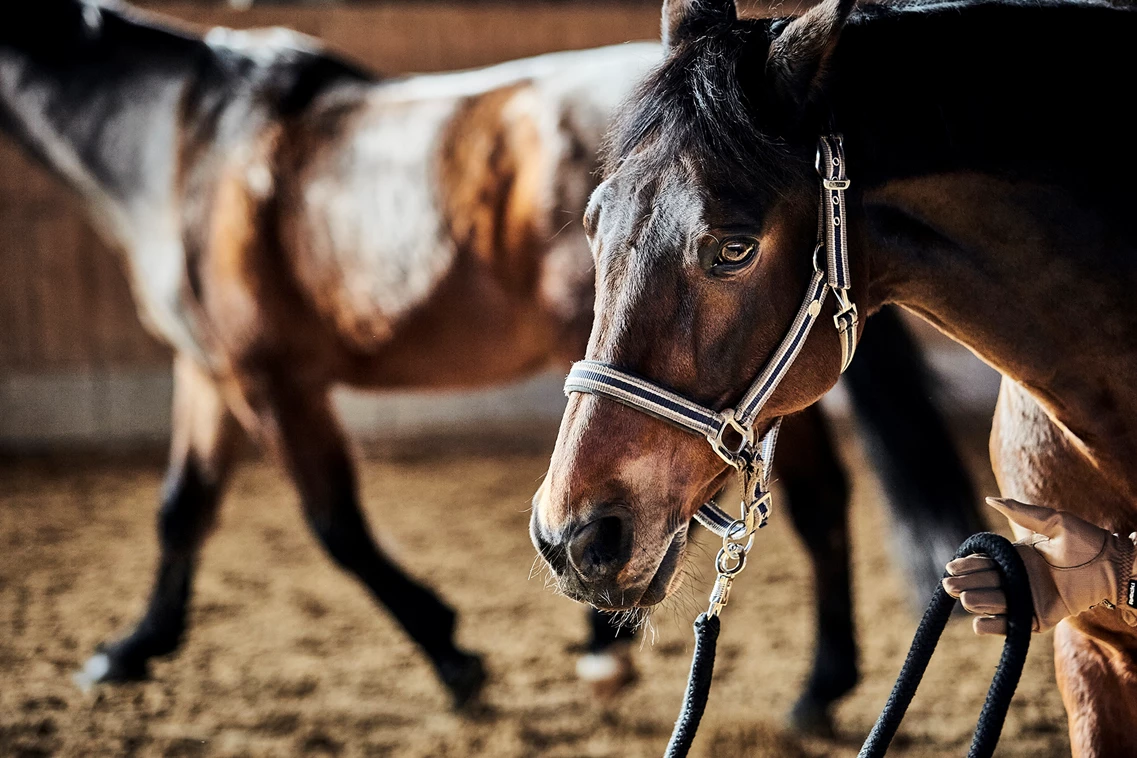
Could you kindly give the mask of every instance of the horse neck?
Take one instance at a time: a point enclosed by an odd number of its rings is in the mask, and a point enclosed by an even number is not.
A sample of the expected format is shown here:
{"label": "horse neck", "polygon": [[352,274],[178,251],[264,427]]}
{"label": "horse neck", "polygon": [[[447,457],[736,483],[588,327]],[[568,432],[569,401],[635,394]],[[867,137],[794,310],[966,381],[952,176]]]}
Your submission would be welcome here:
{"label": "horse neck", "polygon": [[862,186],[902,177],[948,171],[977,170],[1033,179],[1045,177],[1069,183],[1092,180],[1091,192],[1099,189],[1098,175],[1087,173],[1087,167],[1121,174],[1117,156],[1119,127],[1125,124],[1132,106],[1120,93],[1127,90],[1131,39],[1137,32],[1137,12],[1081,4],[1040,7],[991,3],[902,13],[878,8],[844,32],[832,66],[836,73],[831,104],[836,126],[847,135],[850,160],[856,159]]}
{"label": "horse neck", "polygon": [[153,199],[168,196],[174,182],[178,111],[188,78],[206,48],[200,41],[134,19],[130,11],[103,9],[90,18],[91,24],[74,26],[74,39],[66,39],[68,25],[53,25],[51,16],[31,14],[25,22],[28,28],[14,29],[0,42],[0,127],[94,206],[96,219],[120,241],[131,235],[132,220],[154,214]]}
{"label": "horse neck", "polygon": [[843,76],[835,92],[834,116],[846,136],[850,167],[864,212],[861,244],[870,258],[869,302],[899,302],[925,316],[1028,390],[1052,418],[1091,448],[1096,444],[1113,456],[1137,454],[1137,434],[1128,426],[1137,413],[1137,357],[1122,350],[1137,328],[1131,294],[1137,281],[1137,237],[1127,220],[1126,200],[1132,198],[1116,135],[1125,134],[1125,108],[1116,94],[1125,86],[1122,40],[1137,31],[1136,14],[1090,8],[1035,9],[989,6],[940,17],[930,14],[855,26],[840,61]]}

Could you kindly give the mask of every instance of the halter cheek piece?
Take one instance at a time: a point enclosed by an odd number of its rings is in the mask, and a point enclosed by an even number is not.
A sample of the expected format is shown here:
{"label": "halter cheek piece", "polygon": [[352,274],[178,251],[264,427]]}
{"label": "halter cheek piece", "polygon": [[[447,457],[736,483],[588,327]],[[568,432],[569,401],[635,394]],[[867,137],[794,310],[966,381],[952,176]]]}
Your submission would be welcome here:
{"label": "halter cheek piece", "polygon": [[[781,419],[776,419],[767,434],[758,441],[753,423],[796,360],[820,312],[828,291],[833,290],[838,305],[834,323],[840,339],[842,355],[841,372],[849,366],[856,348],[858,312],[848,293],[850,286],[845,224],[846,212],[845,191],[849,188],[841,135],[820,137],[815,166],[821,178],[817,244],[813,256],[814,272],[802,303],[789,330],[735,409],[715,411],[606,363],[586,360],[574,364],[565,382],[564,393],[592,393],[623,403],[706,439],[720,457],[739,472],[742,494],[741,515],[735,520],[712,501],[701,506],[694,519],[724,540],[716,559],[717,580],[711,595],[709,616],[717,615],[726,604],[733,577],[743,569],[756,530],[766,525],[770,512],[769,478]],[[824,268],[818,257],[825,250]]]}

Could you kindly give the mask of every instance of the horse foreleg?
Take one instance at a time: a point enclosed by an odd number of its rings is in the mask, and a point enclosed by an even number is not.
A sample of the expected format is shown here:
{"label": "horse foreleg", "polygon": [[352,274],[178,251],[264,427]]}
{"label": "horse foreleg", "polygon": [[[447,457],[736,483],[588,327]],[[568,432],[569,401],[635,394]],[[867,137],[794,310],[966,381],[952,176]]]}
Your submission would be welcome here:
{"label": "horse foreleg", "polygon": [[590,636],[587,646],[587,652],[578,658],[576,668],[578,678],[590,686],[594,695],[602,699],[612,698],[637,677],[631,655],[631,643],[635,638],[635,631],[633,627],[613,625],[612,615],[593,608],[588,608]]}
{"label": "horse foreleg", "polygon": [[780,435],[777,474],[784,488],[793,525],[809,552],[815,580],[816,646],[812,671],[805,689],[791,712],[790,721],[794,728],[811,733],[832,734],[831,704],[853,688],[858,680],[857,653],[852,613],[848,527],[847,523],[848,491],[845,473],[834,449],[829,428],[819,408],[814,407],[787,419]]}
{"label": "horse foreleg", "polygon": [[407,576],[377,545],[362,514],[358,500],[356,474],[343,434],[331,410],[326,390],[301,388],[283,380],[269,382],[261,396],[264,417],[262,431],[270,444],[275,447],[299,489],[307,521],[330,557],[342,568],[360,580],[430,658],[442,682],[449,688],[457,708],[476,696],[486,677],[480,658],[454,646],[456,614],[428,588]]}
{"label": "horse foreleg", "polygon": [[[1072,758],[1110,758],[1134,755],[1137,743],[1132,732],[1137,720],[1137,651],[1131,629],[1124,627],[1118,611],[1091,611],[1076,618],[1063,621],[1056,627],[1054,637],[1056,678],[1067,712]],[[1095,614],[1101,616],[1104,623],[1100,626],[1092,622]]]}
{"label": "horse foreleg", "polygon": [[187,610],[199,550],[214,524],[222,492],[229,473],[239,428],[213,380],[188,358],[180,355],[176,360],[171,451],[158,517],[160,558],[148,608],[132,632],[120,640],[102,646],[76,678],[81,684],[138,679],[147,676],[149,658],[175,652],[186,629]]}

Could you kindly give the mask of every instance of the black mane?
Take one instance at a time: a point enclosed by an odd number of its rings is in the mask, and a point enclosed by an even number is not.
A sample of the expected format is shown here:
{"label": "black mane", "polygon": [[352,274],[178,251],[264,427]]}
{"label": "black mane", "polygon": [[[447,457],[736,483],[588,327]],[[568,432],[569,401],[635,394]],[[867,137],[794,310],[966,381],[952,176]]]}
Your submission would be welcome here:
{"label": "black mane", "polygon": [[762,130],[757,90],[747,84],[754,75],[761,77],[773,21],[761,19],[708,28],[707,33],[675,50],[635,92],[620,112],[603,149],[602,162],[605,175],[610,175],[635,153],[640,172],[651,174],[677,155],[684,154],[699,165],[701,171],[712,174],[729,172],[732,181],[744,181],[753,186],[777,186],[802,165],[787,150],[783,141]]}
{"label": "black mane", "polygon": [[[680,156],[687,156],[710,181],[739,185],[749,193],[775,190],[812,168],[812,142],[816,135],[830,128],[832,102],[812,103],[804,121],[796,127],[779,122],[779,105],[768,100],[764,68],[770,44],[790,18],[733,21],[708,25],[693,39],[681,42],[623,106],[602,150],[602,170],[606,177],[625,165],[646,181]],[[1128,3],[1099,0],[890,0],[858,6],[848,21],[845,37],[858,28],[887,28],[895,22],[940,16],[957,20],[962,13],[998,12],[1019,7],[1037,12],[1052,7],[1076,12],[1095,8],[1128,7]]]}

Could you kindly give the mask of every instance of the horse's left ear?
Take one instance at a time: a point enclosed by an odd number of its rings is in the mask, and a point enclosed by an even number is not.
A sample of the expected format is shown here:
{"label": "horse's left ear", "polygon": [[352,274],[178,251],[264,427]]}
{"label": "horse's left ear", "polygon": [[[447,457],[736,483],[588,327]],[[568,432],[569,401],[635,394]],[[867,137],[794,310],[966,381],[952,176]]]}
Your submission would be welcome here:
{"label": "horse's left ear", "polygon": [[684,42],[699,36],[712,24],[730,23],[737,20],[737,10],[735,0],[664,0],[661,29],[661,38],[665,49],[673,48]]}
{"label": "horse's left ear", "polygon": [[794,116],[799,115],[801,111],[823,86],[827,67],[844,25],[857,0],[822,0],[822,2],[789,23],[771,42],[766,63],[766,77],[778,100],[791,110]]}

